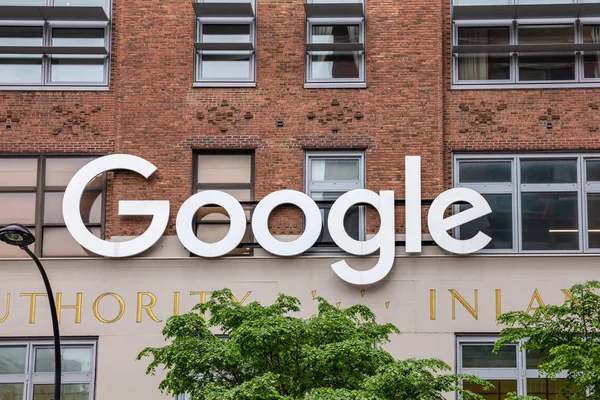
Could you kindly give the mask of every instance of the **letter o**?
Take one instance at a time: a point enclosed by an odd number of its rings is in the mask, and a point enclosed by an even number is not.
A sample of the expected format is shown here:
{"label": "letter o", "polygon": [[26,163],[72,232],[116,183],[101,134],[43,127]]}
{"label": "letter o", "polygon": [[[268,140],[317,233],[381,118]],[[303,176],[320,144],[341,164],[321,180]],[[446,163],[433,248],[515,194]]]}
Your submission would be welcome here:
{"label": "letter o", "polygon": [[[252,227],[254,235],[258,243],[267,251],[275,255],[282,256],[294,256],[302,253],[311,248],[318,239],[321,233],[322,227],[322,222],[321,213],[317,205],[310,197],[303,193],[293,190],[282,190],[270,194],[264,197],[255,208],[252,219]],[[269,229],[268,224],[268,220],[271,213],[275,208],[284,204],[291,204],[296,206],[301,209],[305,216],[306,220],[305,229],[302,235],[294,241],[288,242],[283,242],[274,238]]]}
{"label": "letter o", "polygon": [[[93,304],[93,311],[94,315],[100,322],[108,324],[116,322],[121,319],[124,314],[125,310],[125,304],[123,298],[117,294],[112,292],[104,293],[97,297]],[[110,320],[108,320],[100,316],[99,309],[99,304],[102,299],[107,296],[112,296],[118,301],[119,305],[119,311],[118,315],[114,318]]]}
{"label": "letter o", "polygon": [[[197,193],[186,200],[181,207],[176,218],[176,229],[179,239],[186,249],[199,256],[206,257],[217,257],[225,255],[235,249],[244,237],[246,229],[246,215],[241,205],[234,197],[227,193],[220,191],[209,190]],[[229,216],[230,220],[230,228],[225,238],[215,243],[206,243],[198,239],[193,229],[192,223],[194,216],[199,209],[207,205],[216,205],[225,209]]]}

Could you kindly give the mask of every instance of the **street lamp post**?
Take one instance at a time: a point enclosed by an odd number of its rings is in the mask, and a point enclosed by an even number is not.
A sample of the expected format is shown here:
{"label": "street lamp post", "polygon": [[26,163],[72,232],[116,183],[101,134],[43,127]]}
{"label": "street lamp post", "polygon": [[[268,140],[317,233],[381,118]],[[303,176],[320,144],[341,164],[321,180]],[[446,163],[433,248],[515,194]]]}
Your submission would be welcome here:
{"label": "street lamp post", "polygon": [[18,246],[28,254],[36,264],[42,277],[46,290],[52,319],[54,343],[55,367],[54,400],[60,400],[61,380],[61,360],[60,337],[58,319],[54,297],[48,277],[44,269],[42,264],[38,258],[27,246],[35,242],[35,238],[31,232],[24,226],[17,224],[10,224],[0,230],[0,240],[10,245]]}

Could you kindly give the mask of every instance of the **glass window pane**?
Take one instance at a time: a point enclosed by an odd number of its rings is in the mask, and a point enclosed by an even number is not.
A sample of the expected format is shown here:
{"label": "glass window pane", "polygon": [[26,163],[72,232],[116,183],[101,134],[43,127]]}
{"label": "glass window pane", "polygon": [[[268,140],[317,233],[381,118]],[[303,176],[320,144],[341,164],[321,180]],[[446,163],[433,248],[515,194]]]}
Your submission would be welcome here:
{"label": "glass window pane", "polygon": [[54,6],[105,6],[106,4],[106,0],[54,0]]}
{"label": "glass window pane", "polygon": [[44,0],[0,0],[0,5],[19,5],[17,6],[26,5],[28,6],[33,5],[44,5]]}
{"label": "glass window pane", "polygon": [[[89,384],[61,384],[61,400],[89,400]],[[35,384],[33,392],[33,400],[53,400],[54,394],[54,384]]]}
{"label": "glass window pane", "polygon": [[556,54],[554,55],[522,55],[518,57],[519,69],[519,81],[546,81],[575,80],[575,55],[564,55]]}
{"label": "glass window pane", "polygon": [[478,394],[482,396],[484,400],[503,400],[507,398],[508,393],[517,393],[517,380],[486,380],[494,386],[488,390],[483,389],[480,385],[473,383],[467,382],[463,382],[463,388],[472,392]]}
{"label": "glass window pane", "polygon": [[[93,256],[94,254],[81,247],[72,237],[66,228],[43,228],[43,241],[42,256],[47,257],[56,257],[69,256],[78,257]],[[88,228],[95,236],[100,237],[101,233],[101,228],[97,227]]]}
{"label": "glass window pane", "polygon": [[361,54],[358,52],[354,52],[350,54],[343,54],[331,52],[313,52],[311,58],[311,79],[335,79],[339,78],[352,79],[360,78],[359,70],[361,59]]}
{"label": "glass window pane", "polygon": [[544,183],[577,183],[577,160],[527,160],[521,162],[521,183],[527,184]]}
{"label": "glass window pane", "polygon": [[22,374],[25,372],[26,352],[26,346],[0,346],[0,374]]}
{"label": "glass window pane", "polygon": [[600,194],[591,194],[587,195],[588,236],[588,244],[589,248],[600,248]]}
{"label": "glass window pane", "polygon": [[230,43],[241,43],[250,42],[250,25],[242,24],[223,25],[217,24],[202,24],[202,41],[205,42]]}
{"label": "glass window pane", "polygon": [[16,187],[35,187],[37,182],[37,159],[33,158],[0,158],[0,186],[7,187],[11,186]]}
{"label": "glass window pane", "polygon": [[[360,239],[360,206],[354,206],[349,209],[344,218],[344,226],[349,236],[356,240]],[[322,232],[317,242],[333,242],[329,232],[328,221],[328,217],[331,205],[320,205],[323,223]],[[311,198],[317,201],[322,200],[335,200],[343,194],[343,192],[311,192]]]}
{"label": "glass window pane", "polygon": [[[228,215],[224,209],[220,207],[201,207],[198,211],[196,217],[198,221],[229,221]],[[239,201],[252,201],[252,195],[250,189],[221,189],[219,190],[225,192],[235,197]],[[251,207],[246,207],[246,216],[249,221],[250,218],[250,211]],[[198,191],[201,192],[202,190]]]}
{"label": "glass window pane", "polygon": [[493,353],[494,344],[465,344],[461,346],[462,350],[462,368],[517,368],[517,360],[516,345],[506,345],[501,347],[497,354]]}
{"label": "glass window pane", "polygon": [[[84,157],[72,157],[70,158],[48,158],[46,161],[46,175],[45,180],[46,186],[53,187],[66,187],[74,174],[86,164],[95,159],[96,158]],[[102,175],[98,175],[87,187],[102,187]]]}
{"label": "glass window pane", "polygon": [[[229,231],[230,224],[198,224],[196,228],[196,234],[199,239],[207,243],[215,243],[223,239]],[[240,248],[232,251],[227,255],[249,255],[251,250],[252,249]],[[241,242],[251,242],[251,232],[250,225],[248,225],[244,236]]]}
{"label": "glass window pane", "polygon": [[483,53],[479,54],[458,54],[458,79],[463,81],[478,80],[506,80],[510,79],[510,56],[506,54],[492,54]]}
{"label": "glass window pane", "polygon": [[559,43],[563,44],[568,43],[574,43],[574,25],[520,25],[518,28],[518,40],[519,44],[550,44]]}
{"label": "glass window pane", "polygon": [[[29,256],[22,250],[16,246],[9,245],[3,242],[0,242],[0,258],[28,258]],[[35,252],[35,248],[37,243],[34,243],[28,247]],[[27,228],[34,233],[35,227],[31,226]]]}
{"label": "glass window pane", "polygon": [[[492,213],[460,226],[459,231],[461,240],[469,239],[473,237],[480,231],[490,236],[492,240],[484,249],[513,249],[512,202],[512,195],[509,194],[497,195],[484,194],[483,196],[487,201],[492,209]],[[463,211],[472,207],[469,205],[460,205],[458,210]]]}
{"label": "glass window pane", "polygon": [[531,378],[527,380],[527,396],[536,396],[543,399],[556,400],[566,400],[566,397],[562,396],[559,396],[560,390],[567,386],[567,379],[557,379],[553,380],[544,378]]}
{"label": "glass window pane", "polygon": [[250,55],[246,54],[208,54],[205,52],[201,58],[201,77],[207,79],[250,79]]}
{"label": "glass window pane", "polygon": [[40,84],[42,80],[42,60],[41,56],[33,55],[31,56],[19,56],[16,58],[13,56],[0,57],[0,83],[23,84]]}
{"label": "glass window pane", "polygon": [[542,357],[540,352],[537,350],[531,350],[526,353],[526,368],[529,369],[537,369],[540,363]]}
{"label": "glass window pane", "polygon": [[104,57],[92,58],[58,58],[54,56],[51,61],[51,82],[79,82],[102,83],[104,80],[104,71],[105,59]]}
{"label": "glass window pane", "polygon": [[[80,205],[80,212],[84,223],[101,223],[102,201],[102,193],[94,191],[87,191],[83,193]],[[44,223],[64,223],[62,207],[64,192],[45,192],[44,215]]]}
{"label": "glass window pane", "polygon": [[503,26],[499,27],[462,27],[458,28],[458,45],[505,45],[509,44],[510,36],[510,31],[508,26]]}
{"label": "glass window pane", "polygon": [[592,181],[599,182],[600,180],[600,160],[587,160],[586,163],[586,177],[587,181]]}
{"label": "glass window pane", "polygon": [[586,52],[583,57],[584,63],[584,78],[593,79],[600,78],[600,52]]}
{"label": "glass window pane", "polygon": [[506,161],[490,162],[467,162],[459,162],[459,183],[494,183],[503,182],[510,183],[512,179],[511,162]]}
{"label": "glass window pane", "polygon": [[360,43],[360,34],[359,25],[312,25],[312,43]]}
{"label": "glass window pane", "polygon": [[552,192],[550,193],[522,193],[521,197],[522,217],[522,244],[524,250],[579,250],[578,208],[577,203],[577,193],[565,192],[567,193]]}
{"label": "glass window pane", "polygon": [[34,193],[0,193],[0,204],[3,204],[0,208],[0,225],[4,225],[12,223],[17,223],[27,225],[35,224],[36,194]]}
{"label": "glass window pane", "polygon": [[23,400],[24,392],[24,383],[0,383],[0,400]]}
{"label": "glass window pane", "polygon": [[[62,360],[61,365],[61,369],[63,373],[82,372],[89,372],[91,369],[91,347],[72,347],[70,348],[61,348],[61,355]],[[37,348],[35,352],[35,372],[54,372],[54,348]]]}
{"label": "glass window pane", "polygon": [[344,181],[360,181],[360,159],[353,159],[333,158],[331,159],[311,159],[311,181],[314,182],[333,181],[337,182]]}
{"label": "glass window pane", "polygon": [[205,184],[209,184],[218,183],[222,184],[241,183],[251,184],[251,173],[252,155],[198,155],[198,183]]}
{"label": "glass window pane", "polygon": [[9,26],[0,26],[0,46],[42,46],[42,37],[43,27],[31,27]]}
{"label": "glass window pane", "polygon": [[105,34],[103,28],[52,28],[52,46],[60,46],[93,47],[102,47],[106,44],[104,38]]}

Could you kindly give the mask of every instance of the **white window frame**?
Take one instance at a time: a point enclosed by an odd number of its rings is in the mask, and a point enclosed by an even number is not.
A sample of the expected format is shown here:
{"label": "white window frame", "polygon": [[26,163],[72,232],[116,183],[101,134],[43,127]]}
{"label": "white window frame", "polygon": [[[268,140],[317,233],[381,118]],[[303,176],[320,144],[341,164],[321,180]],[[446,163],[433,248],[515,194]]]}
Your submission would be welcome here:
{"label": "white window frame", "polygon": [[[351,190],[366,188],[366,168],[365,155],[364,151],[305,151],[305,193],[312,198],[312,193],[325,191],[330,192],[337,192],[344,193]],[[318,183],[312,182],[312,161],[317,159],[355,159],[359,160],[360,167],[359,172],[359,181],[352,183],[338,183],[334,182]],[[359,205],[359,240],[365,240],[366,234],[365,207]],[[329,249],[323,248],[317,250],[324,251],[332,251],[339,252],[339,249],[331,248]]]}
{"label": "white window frame", "polygon": [[[256,87],[256,58],[257,46],[256,21],[256,16],[251,18],[245,17],[238,18],[212,17],[201,17],[195,16],[195,42],[202,43],[202,24],[235,25],[250,25],[250,42],[255,50],[200,50],[194,49],[194,80],[193,87]],[[216,78],[202,78],[202,53],[209,55],[249,55],[250,59],[249,74],[249,78],[234,78],[230,79]],[[256,0],[248,0],[254,10],[256,15]],[[205,2],[201,0],[196,1],[200,3]]]}
{"label": "white window frame", "polygon": [[[312,67],[312,52],[305,52],[305,88],[366,88],[366,18],[339,18],[330,17],[326,18],[307,18],[306,23],[306,43],[312,43],[312,29],[313,25],[359,25],[359,43],[363,43],[364,49],[360,52],[359,73],[359,78],[313,79],[311,75]],[[355,3],[362,4],[366,17],[366,0],[362,0]],[[336,51],[335,54],[352,54],[353,52]],[[306,3],[313,3],[313,0],[307,0]],[[320,1],[317,3],[321,4],[324,2]]]}
{"label": "white window frame", "polygon": [[[483,253],[560,254],[600,253],[600,248],[590,248],[589,244],[587,204],[587,194],[600,193],[600,182],[587,182],[586,169],[586,162],[600,160],[600,154],[587,154],[562,153],[554,154],[455,154],[453,168],[453,186],[470,188],[482,194],[512,194],[513,218],[512,217],[513,249],[483,249],[478,252]],[[579,245],[579,250],[523,250],[522,241],[521,194],[528,192],[577,192]],[[561,184],[557,183],[545,184],[521,184],[520,161],[533,160],[564,160],[566,159],[576,160],[577,166],[577,182],[573,184]],[[459,178],[459,163],[470,162],[493,162],[504,161],[511,162],[511,183],[460,183]],[[456,228],[454,234],[458,236],[460,228]],[[458,208],[454,205],[454,212],[458,212]]]}
{"label": "white window frame", "polygon": [[[11,20],[0,21],[0,26],[39,26],[43,28],[42,37],[42,44],[45,46],[52,46],[52,28],[64,28],[85,29],[102,28],[105,30],[104,35],[104,46],[107,50],[107,54],[104,56],[103,77],[102,82],[53,82],[51,79],[51,68],[52,56],[41,56],[42,60],[41,83],[25,84],[13,84],[5,82],[0,83],[0,90],[14,90],[23,91],[27,90],[42,91],[109,91],[110,73],[111,49],[112,26],[111,21],[112,0],[104,0],[104,9],[108,16],[108,22],[98,21],[45,21]],[[68,59],[87,59],[92,58],[88,55],[83,55],[80,57],[75,57],[78,55],[69,55]],[[43,0],[43,6],[54,6],[54,0]],[[18,58],[19,54],[13,54],[14,58]],[[94,56],[94,58],[99,58],[99,56]]]}
{"label": "white window frame", "polygon": [[[54,372],[35,372],[35,350],[41,348],[54,348],[54,344],[52,340],[1,340],[0,347],[17,346],[26,346],[25,374],[5,375],[0,375],[0,383],[24,383],[24,393],[23,400],[31,400],[33,396],[34,385],[39,384],[54,385]],[[88,400],[95,400],[95,394],[96,369],[97,349],[97,341],[88,339],[84,340],[67,340],[61,339],[61,349],[80,347],[91,348],[90,372],[68,373],[61,373],[61,385],[74,384],[89,384],[89,396]]]}
{"label": "white window frame", "polygon": [[[462,349],[463,345],[494,345],[500,337],[490,335],[488,336],[457,336],[456,345],[456,369],[458,374],[467,374],[474,375],[485,380],[513,380],[517,381],[517,394],[523,396],[527,396],[527,379],[543,379],[547,377],[537,369],[527,369],[526,359],[527,355],[523,345],[526,340],[522,340],[515,344],[516,348],[516,368],[463,368],[462,363],[463,359],[462,354]],[[567,378],[567,371],[562,371],[555,378]]]}

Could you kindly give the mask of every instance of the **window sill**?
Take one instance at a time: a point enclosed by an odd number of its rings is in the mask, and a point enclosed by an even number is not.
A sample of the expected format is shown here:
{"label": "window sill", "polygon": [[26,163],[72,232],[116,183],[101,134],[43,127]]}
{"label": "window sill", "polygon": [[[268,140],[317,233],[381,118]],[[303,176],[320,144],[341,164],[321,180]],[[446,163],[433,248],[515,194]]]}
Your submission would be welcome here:
{"label": "window sill", "polygon": [[0,85],[0,91],[107,91],[110,89],[109,86],[14,86]]}
{"label": "window sill", "polygon": [[309,89],[315,88],[336,89],[334,88],[349,89],[362,89],[367,88],[366,82],[306,82],[303,87]]}
{"label": "window sill", "polygon": [[194,82],[193,85],[194,88],[211,87],[256,87],[256,82]]}
{"label": "window sill", "polygon": [[496,90],[529,89],[577,89],[600,88],[600,82],[591,82],[589,83],[548,83],[516,84],[512,83],[508,84],[452,84],[450,90]]}

